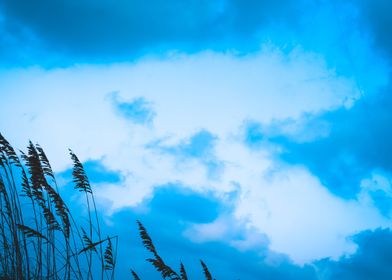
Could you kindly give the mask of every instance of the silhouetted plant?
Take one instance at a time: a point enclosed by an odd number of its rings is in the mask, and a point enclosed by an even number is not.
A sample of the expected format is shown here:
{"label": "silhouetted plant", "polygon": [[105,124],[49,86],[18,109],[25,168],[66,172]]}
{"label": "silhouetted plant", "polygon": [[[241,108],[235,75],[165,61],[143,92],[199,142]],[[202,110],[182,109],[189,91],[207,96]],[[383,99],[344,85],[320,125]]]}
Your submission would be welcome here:
{"label": "silhouetted plant", "polygon": [[[93,279],[93,265],[94,272],[99,271],[95,266],[98,262],[101,269],[100,279],[113,279],[117,247],[117,236],[102,239],[99,221],[93,193],[83,166],[74,153],[70,151],[73,164],[73,170],[72,175],[76,190],[82,191],[85,195],[87,203],[88,223],[88,234],[75,221],[69,209],[59,193],[54,173],[47,157],[41,146],[29,142],[26,153],[22,152],[20,158],[6,139],[0,134],[0,232],[0,274],[2,279]],[[87,271],[83,270],[81,264],[87,262]],[[107,245],[104,253],[103,244]]]}
{"label": "silhouetted plant", "polygon": [[138,275],[137,275],[135,271],[131,270],[132,275],[134,279],[135,280],[141,280]]}
{"label": "silhouetted plant", "polygon": [[[113,236],[101,239],[101,230],[93,191],[83,165],[75,154],[70,150],[70,156],[73,164],[72,173],[72,179],[75,189],[83,194],[86,202],[87,218],[87,225],[86,229],[76,222],[69,208],[59,193],[57,182],[50,163],[44,151],[40,145],[29,142],[26,153],[20,151],[20,158],[8,141],[0,133],[0,280],[19,279],[84,279],[91,280],[96,278],[113,280],[116,266],[116,255],[118,243],[118,236]],[[157,251],[147,231],[140,221],[137,222],[144,247],[154,256],[146,260],[161,274],[163,279],[180,280],[189,280],[184,266],[181,262],[179,274],[165,263]],[[205,263],[200,261],[206,280],[213,279]],[[134,280],[141,280],[134,270],[130,270]]]}
{"label": "silhouetted plant", "polygon": [[211,274],[206,264],[201,260],[200,259],[201,265],[203,269],[204,274],[207,280],[211,280],[213,279]]}
{"label": "silhouetted plant", "polygon": [[[160,272],[163,279],[180,280],[188,280],[187,274],[183,263],[180,263],[180,273],[175,272],[171,267],[166,264],[158,253],[146,229],[140,221],[137,222],[139,229],[139,233],[143,244],[145,248],[153,254],[154,258],[145,259],[153,265],[158,272]],[[212,276],[208,268],[205,263],[201,259],[201,264],[206,280],[213,280]],[[133,276],[135,280],[140,279],[136,273],[132,271]]]}
{"label": "silhouetted plant", "polygon": [[182,280],[188,280],[187,274],[185,270],[185,268],[182,262],[180,265],[180,275]]}

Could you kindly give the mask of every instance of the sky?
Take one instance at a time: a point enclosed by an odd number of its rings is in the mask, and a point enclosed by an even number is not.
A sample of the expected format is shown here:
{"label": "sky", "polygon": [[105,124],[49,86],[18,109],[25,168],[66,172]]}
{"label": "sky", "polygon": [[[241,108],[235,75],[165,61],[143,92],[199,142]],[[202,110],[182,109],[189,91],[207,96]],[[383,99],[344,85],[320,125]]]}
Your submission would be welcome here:
{"label": "sky", "polygon": [[392,118],[392,2],[385,0],[215,0],[152,0],[148,1],[132,0],[40,0],[0,0],[0,131],[16,148],[24,149],[29,140],[41,143],[62,183],[60,191],[72,200],[68,186],[72,165],[67,148],[72,149],[84,164],[94,189],[100,214],[106,230],[120,236],[117,279],[131,278],[130,267],[143,279],[160,279],[144,260],[147,256],[138,237],[136,220],[141,220],[148,230],[162,256],[175,268],[182,260],[193,279],[200,279],[199,258],[204,259],[217,279],[390,279],[392,275]]}

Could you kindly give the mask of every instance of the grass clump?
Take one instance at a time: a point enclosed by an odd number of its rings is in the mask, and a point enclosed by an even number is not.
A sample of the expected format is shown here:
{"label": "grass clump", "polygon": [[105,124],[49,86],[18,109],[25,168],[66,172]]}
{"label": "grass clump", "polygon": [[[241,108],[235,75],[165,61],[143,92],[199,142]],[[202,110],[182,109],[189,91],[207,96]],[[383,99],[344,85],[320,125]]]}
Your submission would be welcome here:
{"label": "grass clump", "polygon": [[[116,259],[118,243],[118,236],[108,236],[103,238],[93,190],[82,164],[72,150],[68,151],[73,164],[72,173],[73,188],[80,193],[84,199],[87,216],[83,225],[77,222],[60,193],[55,176],[50,163],[44,151],[40,145],[29,142],[26,152],[19,151],[19,155],[8,141],[0,133],[0,280],[13,279],[57,279],[61,280],[80,279],[90,280],[95,279],[115,279]],[[146,229],[141,222],[137,220],[140,236],[144,246],[153,256],[147,260],[158,271],[163,279],[182,280],[188,279],[184,265],[180,263],[179,273],[167,265],[157,251]],[[201,261],[205,279],[209,280],[213,279],[205,263]],[[136,280],[140,279],[136,272],[131,270],[131,276]]]}
{"label": "grass clump", "polygon": [[101,237],[101,231],[93,192],[82,165],[76,155],[70,151],[73,168],[72,176],[75,189],[83,193],[87,207],[87,220],[85,229],[76,222],[71,212],[59,192],[56,179],[49,161],[43,149],[37,144],[29,143],[26,152],[21,151],[19,156],[7,140],[0,133],[0,221],[1,225],[0,234],[0,272],[2,279],[92,279],[97,276],[101,279],[114,279],[115,258],[117,247],[117,236]]}

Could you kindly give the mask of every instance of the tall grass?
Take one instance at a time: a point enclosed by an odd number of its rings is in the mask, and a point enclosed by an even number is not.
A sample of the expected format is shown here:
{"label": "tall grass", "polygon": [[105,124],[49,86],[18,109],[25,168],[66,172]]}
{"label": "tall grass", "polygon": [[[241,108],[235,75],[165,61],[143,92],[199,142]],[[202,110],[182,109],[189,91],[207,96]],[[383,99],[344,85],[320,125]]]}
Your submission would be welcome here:
{"label": "tall grass", "polygon": [[75,190],[80,191],[86,199],[87,217],[86,229],[76,223],[75,219],[59,192],[55,176],[44,150],[40,146],[30,142],[25,153],[21,151],[19,157],[8,141],[0,134],[0,208],[1,212],[0,247],[0,273],[4,279],[90,279],[97,278],[97,270],[99,279],[114,279],[115,257],[117,249],[117,236],[102,238],[98,216],[93,192],[86,174],[81,163],[75,154],[70,151],[73,168],[72,176]]}
{"label": "tall grass", "polygon": [[[82,224],[77,222],[60,193],[55,176],[50,163],[43,149],[37,144],[29,143],[25,152],[21,151],[17,153],[8,141],[0,133],[0,279],[57,279],[61,280],[78,279],[90,280],[95,279],[115,279],[116,257],[118,242],[118,236],[108,236],[103,238],[93,190],[82,164],[76,155],[70,150],[70,157],[73,164],[72,177],[74,188],[84,197],[86,212],[86,222]],[[182,280],[188,279],[184,264],[180,264],[179,273],[166,264],[158,253],[147,231],[141,222],[137,221],[140,235],[144,246],[153,256],[147,260],[160,273],[163,279]],[[206,265],[201,261],[202,269],[207,280],[213,279]],[[131,275],[135,280],[140,279],[136,272],[132,270]]]}

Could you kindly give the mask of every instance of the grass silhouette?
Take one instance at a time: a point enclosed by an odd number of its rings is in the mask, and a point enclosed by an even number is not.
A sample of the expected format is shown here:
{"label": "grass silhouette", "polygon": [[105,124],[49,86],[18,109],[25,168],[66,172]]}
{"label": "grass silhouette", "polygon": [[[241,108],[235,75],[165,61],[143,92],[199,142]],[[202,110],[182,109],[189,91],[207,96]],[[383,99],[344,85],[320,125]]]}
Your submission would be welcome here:
{"label": "grass silhouette", "polygon": [[[76,279],[84,279],[88,280],[97,279],[115,279],[116,259],[119,236],[109,236],[103,238],[93,190],[82,164],[76,155],[70,150],[70,157],[73,163],[72,178],[74,189],[84,197],[86,209],[86,223],[82,225],[77,222],[60,193],[54,172],[44,151],[40,145],[29,142],[26,152],[20,151],[18,155],[10,143],[0,134],[0,270],[0,280],[13,279],[59,279],[63,280]],[[162,279],[183,280],[189,279],[184,266],[181,262],[179,274],[165,263],[157,251],[146,229],[141,222],[137,221],[143,245],[153,256],[147,260],[161,274]],[[206,280],[214,279],[205,263],[201,260],[201,267]],[[136,280],[140,279],[135,271],[131,270],[130,275]],[[128,278],[121,275],[121,279]]]}

